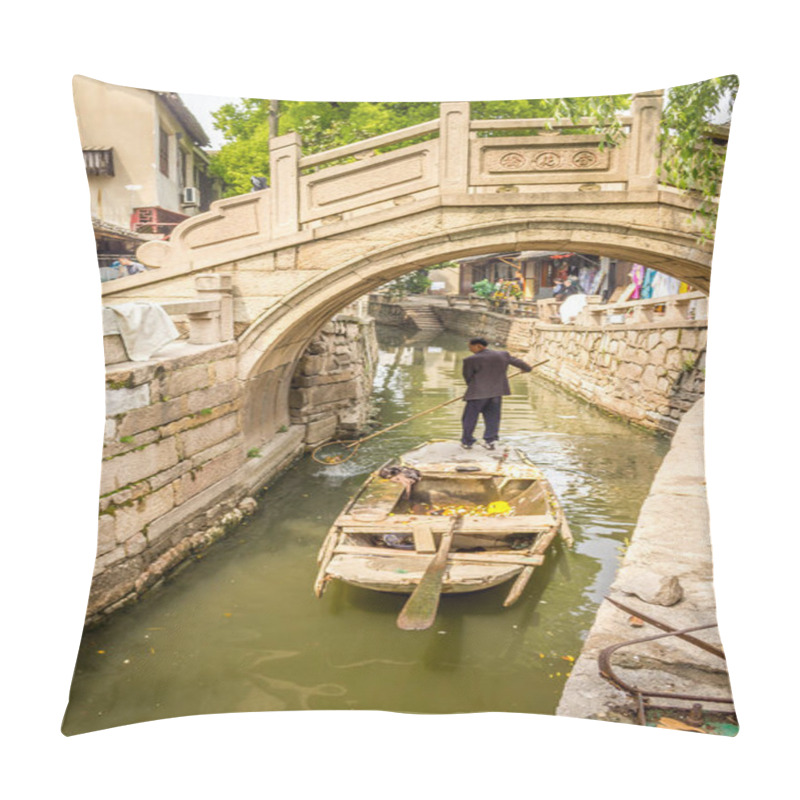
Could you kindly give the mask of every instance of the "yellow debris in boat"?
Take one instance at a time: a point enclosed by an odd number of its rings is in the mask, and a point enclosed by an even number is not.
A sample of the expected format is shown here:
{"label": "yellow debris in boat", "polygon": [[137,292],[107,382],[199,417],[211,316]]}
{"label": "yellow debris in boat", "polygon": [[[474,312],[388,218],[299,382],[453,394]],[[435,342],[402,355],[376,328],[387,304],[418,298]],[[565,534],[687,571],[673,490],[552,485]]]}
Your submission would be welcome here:
{"label": "yellow debris in boat", "polygon": [[506,514],[511,511],[511,507],[507,502],[503,501],[494,501],[488,505],[487,510],[487,514],[492,515]]}

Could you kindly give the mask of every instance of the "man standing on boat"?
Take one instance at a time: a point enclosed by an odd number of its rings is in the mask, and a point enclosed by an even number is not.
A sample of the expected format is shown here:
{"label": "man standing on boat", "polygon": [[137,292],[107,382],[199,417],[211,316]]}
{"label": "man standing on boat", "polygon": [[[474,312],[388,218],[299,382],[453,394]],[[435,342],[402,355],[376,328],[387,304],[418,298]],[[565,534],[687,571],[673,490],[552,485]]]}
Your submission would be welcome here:
{"label": "man standing on boat", "polygon": [[483,416],[484,424],[484,446],[490,450],[495,449],[495,443],[498,439],[501,413],[502,397],[511,393],[507,375],[508,366],[512,365],[526,372],[530,372],[532,367],[523,361],[510,355],[507,351],[493,350],[489,349],[487,340],[482,338],[474,338],[469,341],[469,348],[472,354],[464,359],[462,373],[468,388],[464,396],[465,406],[462,418],[462,433],[461,444],[464,449],[471,449],[476,441],[473,435],[479,416]]}

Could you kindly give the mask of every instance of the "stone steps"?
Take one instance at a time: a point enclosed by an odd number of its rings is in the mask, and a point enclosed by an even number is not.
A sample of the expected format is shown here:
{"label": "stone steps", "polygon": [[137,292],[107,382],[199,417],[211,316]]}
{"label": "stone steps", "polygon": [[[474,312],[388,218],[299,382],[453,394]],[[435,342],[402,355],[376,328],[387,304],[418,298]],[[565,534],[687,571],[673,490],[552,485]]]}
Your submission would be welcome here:
{"label": "stone steps", "polygon": [[438,317],[432,309],[427,307],[406,308],[406,318],[414,324],[420,331],[429,332],[439,332],[445,329]]}

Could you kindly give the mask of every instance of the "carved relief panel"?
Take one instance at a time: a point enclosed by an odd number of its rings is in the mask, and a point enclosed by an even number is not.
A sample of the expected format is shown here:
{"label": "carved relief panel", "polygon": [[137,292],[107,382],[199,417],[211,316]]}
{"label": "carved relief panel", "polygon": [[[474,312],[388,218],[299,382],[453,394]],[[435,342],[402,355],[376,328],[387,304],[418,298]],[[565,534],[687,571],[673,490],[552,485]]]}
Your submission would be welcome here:
{"label": "carved relief panel", "polygon": [[628,150],[625,143],[615,147],[600,148],[602,136],[530,136],[526,137],[495,137],[472,140],[471,181],[472,185],[483,185],[515,183],[554,183],[615,182],[625,179],[623,165],[627,162],[621,151]]}

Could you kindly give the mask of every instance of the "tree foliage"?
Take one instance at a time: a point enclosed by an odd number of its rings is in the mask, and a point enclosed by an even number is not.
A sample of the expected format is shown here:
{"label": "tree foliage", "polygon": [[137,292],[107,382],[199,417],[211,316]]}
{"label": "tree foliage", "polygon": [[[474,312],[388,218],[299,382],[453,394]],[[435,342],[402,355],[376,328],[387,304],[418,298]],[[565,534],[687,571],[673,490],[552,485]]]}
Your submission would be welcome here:
{"label": "tree foliage", "polygon": [[425,294],[433,283],[429,276],[429,272],[437,267],[432,268],[421,268],[391,281],[384,285],[385,291],[388,296],[393,299],[399,299],[410,294]]}
{"label": "tree foliage", "polygon": [[731,75],[719,78],[672,88],[668,91],[661,126],[661,141],[663,156],[660,178],[662,182],[696,193],[703,199],[699,212],[706,220],[705,234],[710,235],[716,220],[716,200],[719,196],[725,159],[725,147],[715,133],[715,125],[729,121],[738,90],[738,76]]}

